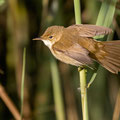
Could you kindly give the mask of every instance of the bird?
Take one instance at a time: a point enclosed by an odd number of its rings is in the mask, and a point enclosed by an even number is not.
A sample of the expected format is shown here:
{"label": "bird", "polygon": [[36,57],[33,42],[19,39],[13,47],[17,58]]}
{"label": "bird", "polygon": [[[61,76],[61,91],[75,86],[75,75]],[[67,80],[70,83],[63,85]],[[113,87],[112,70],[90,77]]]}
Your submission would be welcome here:
{"label": "bird", "polygon": [[100,64],[106,69],[112,73],[117,74],[120,72],[120,40],[110,41],[97,41],[95,38],[95,36],[106,35],[112,33],[112,29],[106,27],[88,24],[76,24],[67,27],[61,26],[51,26],[46,29],[42,36],[32,39],[35,40],[39,40],[43,41],[45,45],[49,48],[52,54],[59,60],[67,64],[73,65],[76,66],[88,66],[92,65],[94,61],[98,62]]}

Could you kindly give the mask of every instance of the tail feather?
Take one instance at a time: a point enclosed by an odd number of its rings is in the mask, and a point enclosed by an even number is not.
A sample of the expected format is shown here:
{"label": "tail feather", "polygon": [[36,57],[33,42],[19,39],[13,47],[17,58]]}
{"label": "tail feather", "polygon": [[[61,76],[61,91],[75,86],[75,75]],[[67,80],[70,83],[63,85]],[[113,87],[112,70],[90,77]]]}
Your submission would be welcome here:
{"label": "tail feather", "polygon": [[110,56],[116,57],[116,56],[120,57],[120,53],[119,55],[118,50],[114,51],[116,50],[110,51],[107,49],[105,50],[108,51],[109,55],[112,55]]}
{"label": "tail feather", "polygon": [[100,62],[102,65],[104,67],[108,70],[113,73],[116,73],[117,75],[116,70],[117,70],[116,66],[115,66],[106,60],[100,60]]}
{"label": "tail feather", "polygon": [[119,66],[120,66],[118,63],[112,61],[108,61],[106,62],[110,63],[113,68],[119,71],[120,70]]}
{"label": "tail feather", "polygon": [[[111,51],[111,49],[114,49],[112,51],[115,51],[120,50],[119,46],[120,48],[120,46],[116,45],[117,46],[113,46],[107,45],[106,51],[107,49]],[[108,52],[109,52],[109,51],[108,50]]]}
{"label": "tail feather", "polygon": [[105,66],[105,68],[110,68],[108,70],[113,73],[116,73],[117,74],[119,70],[119,68],[111,62],[106,60],[106,62],[105,60],[103,66]]}
{"label": "tail feather", "polygon": [[107,55],[104,55],[103,59],[98,59],[99,61],[102,65],[103,66],[111,72],[117,74],[118,74],[119,71],[120,73],[120,40],[116,41],[101,42],[104,44],[104,50],[106,54]]}
{"label": "tail feather", "polygon": [[117,41],[108,41],[103,43],[106,45],[113,45],[111,46],[115,45],[115,46],[120,44],[120,40],[115,40]]}
{"label": "tail feather", "polygon": [[115,62],[113,63],[119,66],[120,66],[120,61],[117,59],[115,59],[109,56],[104,57],[109,61],[107,62],[113,62],[111,63]]}

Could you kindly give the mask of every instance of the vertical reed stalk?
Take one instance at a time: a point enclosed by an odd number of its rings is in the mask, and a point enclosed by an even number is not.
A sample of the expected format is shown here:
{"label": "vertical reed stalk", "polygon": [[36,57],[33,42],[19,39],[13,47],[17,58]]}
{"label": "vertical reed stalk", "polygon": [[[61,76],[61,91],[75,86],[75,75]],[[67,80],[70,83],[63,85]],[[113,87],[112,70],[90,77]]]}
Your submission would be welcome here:
{"label": "vertical reed stalk", "polygon": [[52,77],[53,89],[54,95],[55,107],[57,120],[65,120],[65,115],[64,106],[62,94],[60,83],[59,74],[56,62],[53,58],[51,61],[51,67]]}
{"label": "vertical reed stalk", "polygon": [[[87,87],[86,80],[86,69],[82,69],[79,67],[78,69],[80,77],[80,82],[81,96],[82,108],[83,120],[88,120],[89,119],[88,114],[88,108],[87,105],[88,107],[87,102],[87,89],[86,85]],[[77,24],[81,24],[81,17],[80,4],[80,0],[74,0],[75,17],[76,23]]]}
{"label": "vertical reed stalk", "polygon": [[74,5],[75,17],[76,24],[81,24],[81,15],[80,4],[80,0],[74,0]]}
{"label": "vertical reed stalk", "polygon": [[26,48],[24,48],[23,55],[23,64],[22,73],[22,77],[21,90],[21,120],[22,120],[23,116],[23,107],[24,93],[24,86],[25,72],[25,68],[26,54]]}
{"label": "vertical reed stalk", "polygon": [[87,87],[86,76],[86,69],[82,69],[81,71],[79,67],[78,70],[79,68],[80,73],[79,71],[80,79],[80,84],[81,96],[82,108],[83,120],[89,120],[88,115],[88,110],[87,97],[87,89],[86,85]]}

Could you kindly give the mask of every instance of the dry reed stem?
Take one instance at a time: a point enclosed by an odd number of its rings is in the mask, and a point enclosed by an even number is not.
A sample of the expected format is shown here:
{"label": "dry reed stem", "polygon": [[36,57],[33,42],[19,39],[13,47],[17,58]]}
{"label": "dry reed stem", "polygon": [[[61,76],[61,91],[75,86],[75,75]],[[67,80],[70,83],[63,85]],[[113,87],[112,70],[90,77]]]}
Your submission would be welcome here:
{"label": "dry reed stem", "polygon": [[4,89],[4,88],[0,83],[0,96],[3,101],[6,105],[16,120],[20,120],[20,115],[17,109],[14,104],[9,97]]}

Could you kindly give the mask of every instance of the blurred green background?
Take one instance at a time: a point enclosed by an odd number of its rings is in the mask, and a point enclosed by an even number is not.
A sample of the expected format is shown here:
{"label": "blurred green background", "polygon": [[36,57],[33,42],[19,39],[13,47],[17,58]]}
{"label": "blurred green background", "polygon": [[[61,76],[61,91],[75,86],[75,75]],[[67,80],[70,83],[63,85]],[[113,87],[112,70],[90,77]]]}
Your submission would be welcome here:
{"label": "blurred green background", "polygon": [[[25,78],[24,95],[23,114],[24,120],[57,120],[56,114],[55,103],[55,93],[54,84],[52,80],[55,75],[57,74],[56,71],[52,71],[51,65],[52,60],[57,64],[59,76],[60,82],[59,80],[60,89],[62,96],[63,108],[64,120],[82,120],[81,104],[81,100],[79,86],[79,76],[77,68],[73,66],[67,65],[54,59],[48,48],[40,41],[32,41],[32,39],[38,37],[44,32],[46,28],[52,25],[62,25],[66,27],[70,25],[75,24],[74,5],[74,0],[6,0],[0,0],[0,83],[20,113],[21,105],[20,97],[21,93],[21,84],[23,56],[23,48],[26,47],[26,67]],[[112,116],[119,116],[120,111],[120,99],[119,95],[120,79],[120,74],[115,75],[107,71],[101,67],[97,72],[97,76],[95,80],[88,90],[88,104],[89,116],[90,120],[119,120]],[[96,24],[96,23],[101,6],[104,0],[81,0],[81,7],[82,23],[92,24]],[[118,0],[115,6],[115,12],[113,20],[111,26],[114,31],[113,35],[108,38],[116,40],[120,39],[120,1]],[[11,120],[15,119],[10,111],[4,102],[4,100],[0,98],[0,120]],[[88,82],[92,75],[93,71],[88,68],[87,77]],[[119,106],[117,110],[115,110],[115,105]],[[106,5],[112,0],[107,0]],[[1,96],[1,90],[0,93]]]}

